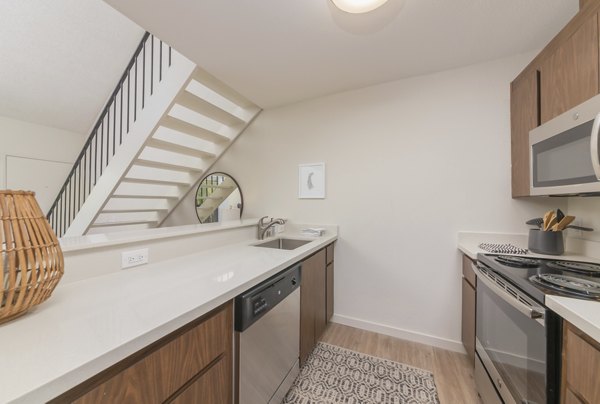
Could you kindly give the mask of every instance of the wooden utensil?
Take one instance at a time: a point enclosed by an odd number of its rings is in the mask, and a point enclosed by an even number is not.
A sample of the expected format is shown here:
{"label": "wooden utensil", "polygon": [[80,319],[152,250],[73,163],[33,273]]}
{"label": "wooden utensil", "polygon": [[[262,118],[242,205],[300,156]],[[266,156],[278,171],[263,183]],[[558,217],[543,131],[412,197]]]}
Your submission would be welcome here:
{"label": "wooden utensil", "polygon": [[544,220],[545,218],[544,227],[544,231],[550,231],[552,226],[555,224],[556,224],[556,213],[553,211],[549,211],[550,214],[547,218],[545,214]]}
{"label": "wooden utensil", "polygon": [[575,216],[566,216],[559,222],[554,225],[552,230],[555,231],[560,231],[564,230],[567,226],[575,220]]}
{"label": "wooden utensil", "polygon": [[557,224],[557,219],[555,214],[553,214],[550,218],[549,222],[547,223],[547,227],[543,230],[548,231],[552,231],[553,226],[556,224]]}
{"label": "wooden utensil", "polygon": [[547,225],[549,222],[551,217],[554,213],[555,212],[551,210],[551,211],[546,212],[543,217],[543,220],[542,229],[545,230],[547,229]]}

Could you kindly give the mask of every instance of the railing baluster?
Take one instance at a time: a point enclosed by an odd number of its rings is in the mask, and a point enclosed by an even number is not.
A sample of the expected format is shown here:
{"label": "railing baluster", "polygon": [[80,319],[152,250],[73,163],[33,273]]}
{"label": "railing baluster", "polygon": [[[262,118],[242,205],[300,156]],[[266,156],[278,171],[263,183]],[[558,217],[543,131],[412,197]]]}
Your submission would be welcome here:
{"label": "railing baluster", "polygon": [[116,120],[117,122],[116,115],[116,101],[114,98],[113,100],[113,144],[112,155],[114,156],[115,152],[115,148],[116,130]]}
{"label": "railing baluster", "polygon": [[154,37],[155,36],[151,35],[151,49],[150,68],[150,95],[153,95],[153,76],[154,56]]}
{"label": "railing baluster", "polygon": [[130,75],[128,75],[127,80],[127,129],[126,133],[129,133],[130,112]]}
{"label": "railing baluster", "polygon": [[101,124],[100,135],[100,176],[102,175],[103,171],[103,152],[104,148],[103,144],[104,140],[104,122],[103,120]]}
{"label": "railing baluster", "polygon": [[142,70],[142,107],[140,108],[144,109],[145,105],[145,87],[146,67],[145,69],[146,61],[146,44],[144,41],[143,49]]}
{"label": "railing baluster", "polygon": [[[46,216],[49,222],[60,237],[64,235],[89,196],[117,150],[117,127],[119,132],[119,145],[123,144],[123,135],[129,133],[132,123],[137,121],[138,87],[141,78],[141,110],[145,108],[146,94],[146,43],[151,46],[149,58],[150,67],[149,73],[150,95],[154,94],[155,37],[146,32],[135,51],[118,83],[103,109],[98,120],[95,125]],[[159,39],[158,46],[158,79],[157,84],[163,80],[163,47],[168,46]],[[172,49],[169,45],[168,50],[168,66],[172,66]],[[127,96],[124,95],[125,86],[127,80]],[[142,69],[141,77],[138,76],[140,67]],[[112,131],[112,154],[110,145]],[[143,60],[138,68],[140,56]],[[133,90],[131,84],[132,78],[134,82]],[[133,122],[131,111],[133,107]]]}
{"label": "railing baluster", "polygon": [[134,122],[136,122],[137,116],[137,95],[138,75],[138,61],[136,56],[135,66],[135,70],[134,87]]}
{"label": "railing baluster", "polygon": [[120,128],[119,145],[123,144],[122,143],[123,125],[123,86],[121,83],[120,96]]}

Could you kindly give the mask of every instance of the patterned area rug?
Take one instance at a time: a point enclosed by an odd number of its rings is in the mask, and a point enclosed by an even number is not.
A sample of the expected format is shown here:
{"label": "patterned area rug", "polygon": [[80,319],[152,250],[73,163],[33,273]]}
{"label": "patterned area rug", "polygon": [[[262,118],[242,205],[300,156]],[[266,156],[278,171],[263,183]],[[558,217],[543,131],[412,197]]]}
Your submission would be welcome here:
{"label": "patterned area rug", "polygon": [[331,404],[335,403],[354,404],[393,404],[408,403],[412,404],[439,403],[437,392],[432,373],[400,363],[371,356],[320,342],[306,362],[285,399],[283,404]]}

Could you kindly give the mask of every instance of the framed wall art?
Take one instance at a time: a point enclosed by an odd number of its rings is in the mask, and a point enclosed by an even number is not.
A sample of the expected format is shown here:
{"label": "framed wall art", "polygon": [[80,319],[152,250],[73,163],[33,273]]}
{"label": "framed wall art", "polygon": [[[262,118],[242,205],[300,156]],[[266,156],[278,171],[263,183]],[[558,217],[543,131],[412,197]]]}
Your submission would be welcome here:
{"label": "framed wall art", "polygon": [[314,163],[312,164],[299,164],[299,199],[325,199],[325,163]]}

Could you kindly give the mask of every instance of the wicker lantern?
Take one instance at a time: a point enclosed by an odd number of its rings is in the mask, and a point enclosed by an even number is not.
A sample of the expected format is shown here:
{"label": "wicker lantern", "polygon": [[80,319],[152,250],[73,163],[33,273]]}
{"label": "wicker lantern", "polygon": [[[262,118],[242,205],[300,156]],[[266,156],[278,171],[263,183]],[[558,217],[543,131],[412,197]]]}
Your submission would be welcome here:
{"label": "wicker lantern", "polygon": [[32,307],[48,299],[64,273],[64,259],[58,240],[35,199],[33,192],[20,191],[0,190],[0,237],[2,265],[0,272],[0,323],[8,321],[23,314]]}

